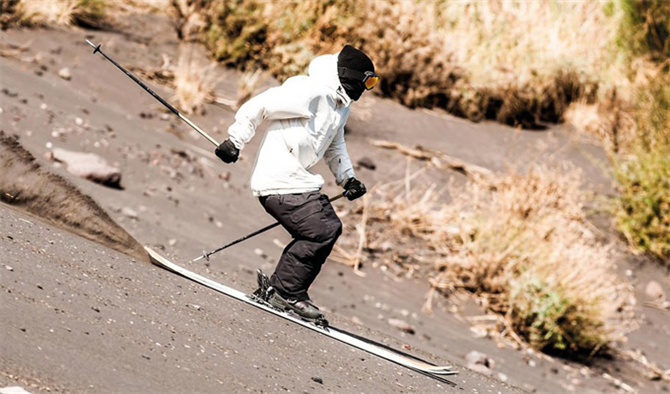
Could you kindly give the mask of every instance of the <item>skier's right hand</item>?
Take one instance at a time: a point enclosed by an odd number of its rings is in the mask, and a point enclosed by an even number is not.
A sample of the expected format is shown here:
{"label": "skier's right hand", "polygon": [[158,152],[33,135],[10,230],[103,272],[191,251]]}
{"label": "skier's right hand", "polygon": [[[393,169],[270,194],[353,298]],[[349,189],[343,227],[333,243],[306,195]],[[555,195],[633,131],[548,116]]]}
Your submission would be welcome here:
{"label": "skier's right hand", "polygon": [[240,151],[235,146],[233,142],[227,139],[218,146],[215,151],[216,156],[220,158],[223,162],[228,163],[235,163],[238,159]]}

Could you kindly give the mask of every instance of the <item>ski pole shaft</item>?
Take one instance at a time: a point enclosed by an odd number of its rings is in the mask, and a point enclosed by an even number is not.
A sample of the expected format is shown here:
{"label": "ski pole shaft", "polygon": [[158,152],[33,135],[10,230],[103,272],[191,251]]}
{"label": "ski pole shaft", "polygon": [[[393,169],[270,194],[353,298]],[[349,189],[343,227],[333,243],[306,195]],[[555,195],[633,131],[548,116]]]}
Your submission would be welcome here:
{"label": "ski pole shaft", "polygon": [[102,44],[94,45],[91,41],[87,40],[85,41],[94,48],[93,54],[99,53],[130,78],[156,99],[167,108],[213,144],[218,147],[219,143],[196,125],[183,115],[175,108],[146,85],[139,79],[129,71],[104,53],[100,48]]}
{"label": "ski pole shaft", "polygon": [[[210,252],[203,251],[202,255],[191,261],[195,262],[204,258],[208,261],[210,256],[221,251],[255,236],[276,227],[281,223],[277,222],[271,224],[251,233],[233,241]],[[333,202],[345,196],[343,193],[329,198],[329,202]]]}

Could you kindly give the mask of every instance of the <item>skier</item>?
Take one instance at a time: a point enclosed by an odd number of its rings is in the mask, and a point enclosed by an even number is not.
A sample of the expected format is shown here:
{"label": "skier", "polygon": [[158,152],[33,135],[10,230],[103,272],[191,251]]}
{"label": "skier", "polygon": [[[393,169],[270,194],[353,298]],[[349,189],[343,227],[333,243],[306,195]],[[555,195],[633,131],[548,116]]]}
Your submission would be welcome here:
{"label": "skier", "polygon": [[317,306],[311,302],[308,291],[342,231],[342,225],[326,195],[319,193],[325,181],[321,176],[308,171],[323,157],[339,185],[344,188],[343,195],[351,201],[367,193],[364,184],[356,178],[345,144],[344,127],[350,112],[351,102],[359,99],[364,91],[373,89],[379,78],[375,73],[373,63],[367,55],[348,44],[339,53],[316,57],[309,65],[308,76],[297,76],[290,78],[281,86],[269,89],[248,101],[236,112],[235,121],[228,129],[229,138],[216,147],[215,154],[226,163],[236,163],[240,152],[251,139],[263,121],[268,120],[267,133],[258,153],[250,184],[253,192],[267,212],[277,220],[294,238],[285,248],[269,281],[274,290],[268,302],[281,310],[291,310],[310,321],[323,317]]}

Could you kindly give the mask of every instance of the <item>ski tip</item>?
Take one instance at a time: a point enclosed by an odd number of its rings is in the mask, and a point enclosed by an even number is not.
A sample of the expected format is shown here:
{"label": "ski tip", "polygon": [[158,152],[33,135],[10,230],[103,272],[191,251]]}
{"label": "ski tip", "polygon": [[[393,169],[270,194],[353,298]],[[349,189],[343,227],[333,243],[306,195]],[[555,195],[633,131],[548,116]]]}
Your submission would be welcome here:
{"label": "ski tip", "polygon": [[161,265],[165,265],[170,263],[171,262],[148,246],[144,246],[145,251],[149,254],[150,259],[153,264]]}

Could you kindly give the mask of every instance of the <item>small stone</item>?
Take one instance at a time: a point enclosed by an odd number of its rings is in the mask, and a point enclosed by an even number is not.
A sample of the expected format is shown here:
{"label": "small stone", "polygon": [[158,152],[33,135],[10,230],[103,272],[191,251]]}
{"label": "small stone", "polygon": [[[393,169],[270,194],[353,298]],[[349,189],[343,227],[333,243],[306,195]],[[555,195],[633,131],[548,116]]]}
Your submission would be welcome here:
{"label": "small stone", "polygon": [[502,381],[502,382],[506,382],[508,381],[508,377],[507,375],[503,373],[499,373],[498,375],[498,379]]}
{"label": "small stone", "polygon": [[645,290],[646,295],[652,299],[664,299],[665,297],[665,293],[662,287],[657,281],[653,280],[652,280],[647,283]]}
{"label": "small stone", "polygon": [[254,251],[254,253],[264,259],[268,258],[267,254],[261,249],[260,248],[256,248]]}
{"label": "small stone", "polygon": [[321,384],[323,384],[323,380],[321,378],[317,377],[312,377],[311,379],[315,382]]}
{"label": "small stone", "polygon": [[78,117],[75,120],[75,124],[78,126],[82,126],[84,122],[82,118]]}
{"label": "small stone", "polygon": [[9,266],[10,265],[5,265],[5,269],[9,271],[13,271],[14,270],[13,267]]}
{"label": "small stone", "polygon": [[399,319],[388,319],[388,324],[397,329],[404,332],[411,334],[415,334],[415,330],[414,326],[403,320]]}
{"label": "small stone", "polygon": [[371,170],[375,170],[376,166],[374,162],[368,157],[364,157],[360,159],[359,159],[357,163],[360,166],[367,169]]}
{"label": "small stone", "polygon": [[68,81],[71,79],[71,75],[70,70],[66,67],[64,68],[63,68],[58,72],[58,76],[65,80],[69,80]]}
{"label": "small stone", "polygon": [[351,320],[354,324],[361,325],[363,324],[361,320],[358,317],[354,316],[351,319]]}
{"label": "small stone", "polygon": [[468,368],[473,370],[487,375],[491,375],[494,367],[495,362],[487,355],[483,353],[476,351],[472,351],[467,354],[465,358],[468,363]]}
{"label": "small stone", "polygon": [[138,220],[138,213],[134,210],[128,207],[124,207],[121,209],[121,213],[125,216],[133,220]]}
{"label": "small stone", "polygon": [[227,171],[219,174],[219,179],[226,181],[229,181],[231,177],[231,173],[228,171]]}
{"label": "small stone", "polygon": [[177,242],[177,240],[175,239],[170,239],[168,242],[169,246],[174,246]]}

